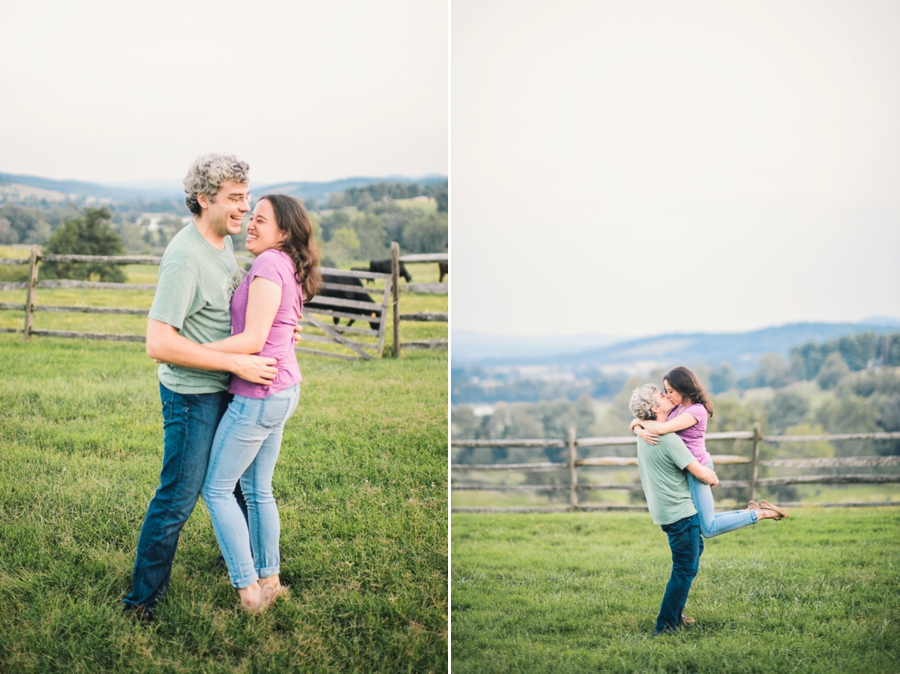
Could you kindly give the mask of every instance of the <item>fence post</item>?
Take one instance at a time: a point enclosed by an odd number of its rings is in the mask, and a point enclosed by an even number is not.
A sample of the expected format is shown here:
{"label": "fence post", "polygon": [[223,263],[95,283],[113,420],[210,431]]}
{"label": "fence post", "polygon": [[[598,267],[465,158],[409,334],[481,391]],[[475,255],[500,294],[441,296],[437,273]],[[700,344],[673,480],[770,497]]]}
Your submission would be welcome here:
{"label": "fence post", "polygon": [[40,253],[40,246],[35,245],[32,249],[29,264],[30,266],[25,307],[24,337],[25,341],[30,341],[33,320],[36,286],[38,279],[38,269],[41,256]]}
{"label": "fence post", "polygon": [[756,422],[753,427],[753,449],[752,470],[750,482],[750,500],[755,500],[756,496],[756,486],[758,474],[759,460],[759,450],[761,438],[761,426],[759,422]]}
{"label": "fence post", "polygon": [[400,354],[400,324],[399,301],[400,297],[399,280],[399,244],[396,242],[391,242],[391,249],[392,282],[393,300],[393,357],[398,358]]}
{"label": "fence post", "polygon": [[577,510],[578,504],[578,498],[577,489],[578,479],[576,463],[577,457],[576,432],[576,428],[569,428],[568,433],[567,442],[569,453],[570,483],[570,505],[573,510]]}

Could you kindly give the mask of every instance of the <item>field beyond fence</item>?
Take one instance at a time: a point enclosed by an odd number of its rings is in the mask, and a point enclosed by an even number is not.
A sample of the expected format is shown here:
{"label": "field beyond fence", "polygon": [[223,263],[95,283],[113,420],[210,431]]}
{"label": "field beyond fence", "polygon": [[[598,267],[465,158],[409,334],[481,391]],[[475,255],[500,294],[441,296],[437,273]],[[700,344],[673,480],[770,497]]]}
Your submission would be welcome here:
{"label": "field beyond fence", "polygon": [[[401,256],[398,244],[392,243],[390,273],[337,269],[322,269],[332,276],[322,284],[322,292],[304,309],[301,324],[306,330],[306,341],[297,347],[299,353],[343,359],[369,359],[383,356],[387,334],[390,355],[398,357],[403,349],[448,349],[446,324],[450,321],[447,306],[448,283],[428,283],[438,275],[438,264],[448,264],[448,254],[417,254]],[[0,270],[28,266],[23,280],[0,281],[0,291],[19,292],[21,301],[0,302],[0,310],[7,312],[0,320],[0,333],[22,333],[27,341],[33,336],[100,339],[114,341],[144,341],[145,320],[156,284],[156,269],[149,273],[145,269],[158,267],[161,257],[146,256],[44,255],[38,246],[33,246],[28,257],[0,257]],[[41,262],[126,266],[129,284],[69,279],[40,279]],[[78,329],[59,329],[59,318],[49,319],[49,327],[35,325],[36,314],[48,315],[56,317],[68,314],[80,314],[83,318],[66,321],[61,327]],[[420,281],[401,286],[399,273],[401,263],[414,266]],[[129,332],[113,332],[82,329],[84,325],[103,325],[98,316],[107,317],[107,324],[126,326]],[[238,256],[237,261],[248,267],[253,259]],[[401,339],[401,323],[406,323],[405,340]],[[13,313],[20,321],[17,327],[8,315]],[[36,299],[41,289],[41,303]],[[15,252],[24,252],[20,246]]]}

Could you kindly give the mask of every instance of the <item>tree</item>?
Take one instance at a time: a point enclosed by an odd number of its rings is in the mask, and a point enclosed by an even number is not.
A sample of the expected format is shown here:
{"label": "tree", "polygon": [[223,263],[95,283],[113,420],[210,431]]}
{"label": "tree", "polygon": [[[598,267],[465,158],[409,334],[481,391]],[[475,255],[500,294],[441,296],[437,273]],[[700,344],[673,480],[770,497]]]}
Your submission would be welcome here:
{"label": "tree", "polygon": [[719,367],[711,372],[709,377],[710,387],[710,392],[714,394],[726,392],[731,389],[736,385],[736,378],[733,369],[729,363],[723,361]]}
{"label": "tree", "polygon": [[436,193],[434,197],[436,201],[437,207],[437,212],[442,213],[448,213],[448,203],[449,199],[448,190],[445,186],[445,188]]}
{"label": "tree", "polygon": [[[110,223],[111,213],[107,207],[95,208],[84,208],[83,216],[68,221],[50,237],[44,249],[46,254],[75,255],[93,255],[112,256],[124,254],[125,250],[121,239],[112,228]],[[125,282],[125,275],[119,266],[106,263],[88,263],[46,262],[42,268],[48,277],[115,282]]]}
{"label": "tree", "polygon": [[343,210],[336,210],[322,217],[320,222],[323,241],[326,242],[330,241],[335,231],[350,226],[352,219],[349,213]]}
{"label": "tree", "polygon": [[361,259],[380,259],[389,254],[389,243],[383,222],[380,217],[372,213],[368,212],[353,219],[352,226],[359,239],[359,255]]}
{"label": "tree", "polygon": [[[828,441],[821,440],[817,441],[797,442],[784,442],[776,444],[775,456],[779,458],[831,458],[835,456],[835,447]],[[821,425],[817,424],[802,423],[787,427],[784,432],[785,435],[824,435],[825,431]]]}
{"label": "tree", "polygon": [[10,221],[6,218],[0,216],[0,244],[12,244],[18,242],[18,236],[12,229]]}
{"label": "tree", "polygon": [[816,376],[816,380],[823,389],[832,389],[845,377],[850,373],[850,369],[847,364],[838,352],[834,352],[827,357],[820,368]]}
{"label": "tree", "polygon": [[350,228],[341,228],[334,232],[330,241],[326,247],[326,251],[330,254],[334,255],[337,259],[344,260],[353,259],[360,246],[360,242],[355,231]]}
{"label": "tree", "polygon": [[823,426],[828,433],[864,433],[881,431],[876,420],[878,412],[873,400],[850,395],[845,397],[828,400],[817,409],[815,416],[817,422]]}
{"label": "tree", "polygon": [[437,253],[446,251],[448,244],[448,227],[446,215],[433,213],[426,216],[421,216],[408,223],[403,229],[402,242],[404,250],[413,253]]}
{"label": "tree", "polygon": [[769,426],[772,431],[777,434],[783,432],[787,427],[799,424],[806,420],[810,408],[810,404],[807,398],[799,394],[787,391],[778,391],[772,399],[766,404]]}

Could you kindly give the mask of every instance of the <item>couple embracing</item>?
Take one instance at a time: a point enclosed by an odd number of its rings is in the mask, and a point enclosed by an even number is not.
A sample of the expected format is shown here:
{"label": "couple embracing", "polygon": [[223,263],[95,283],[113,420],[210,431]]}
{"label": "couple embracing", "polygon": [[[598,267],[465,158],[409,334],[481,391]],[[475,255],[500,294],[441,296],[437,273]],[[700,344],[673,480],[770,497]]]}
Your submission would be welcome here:
{"label": "couple embracing", "polygon": [[303,303],[314,296],[321,283],[311,221],[300,201],[286,195],[267,195],[259,200],[249,221],[246,246],[256,259],[246,277],[235,261],[230,235],[239,234],[244,216],[250,212],[249,165],[233,157],[213,154],[197,158],[184,181],[185,201],[194,218],[172,239],[161,261],[157,290],[149,315],[146,352],[161,363],[158,373],[164,428],[164,445],[160,484],[151,501],[141,529],[130,591],[123,601],[125,609],[143,620],[151,619],[158,602],[167,589],[180,532],[202,494],[233,586],[238,590],[242,607],[249,612],[260,612],[288,590],[280,584],[279,515],[272,491],[272,478],[285,424],[298,404],[301,377],[294,349]]}
{"label": "couple embracing", "polygon": [[711,489],[718,484],[712,460],[705,446],[707,420],[713,415],[713,404],[701,383],[690,369],[681,366],[668,371],[663,380],[665,392],[650,382],[634,390],[629,405],[634,418],[630,429],[638,436],[637,451],[641,483],[653,521],[667,534],[672,556],[672,569],[656,622],[655,635],[696,622],[683,614],[691,585],[699,570],[699,561],[704,548],[703,538],[710,538],[753,525],[764,519],[781,520],[789,515],[784,509],[767,501],[750,501],[745,509],[716,514]]}

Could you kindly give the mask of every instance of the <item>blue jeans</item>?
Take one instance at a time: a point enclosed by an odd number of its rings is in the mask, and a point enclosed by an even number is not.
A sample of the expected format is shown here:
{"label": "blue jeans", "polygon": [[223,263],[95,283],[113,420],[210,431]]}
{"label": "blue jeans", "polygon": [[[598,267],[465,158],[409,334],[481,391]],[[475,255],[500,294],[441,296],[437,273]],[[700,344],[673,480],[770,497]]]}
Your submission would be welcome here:
{"label": "blue jeans", "polygon": [[[756,511],[752,510],[738,510],[715,514],[713,497],[711,487],[705,484],[688,472],[688,480],[693,502],[698,512],[701,533],[703,537],[710,538],[757,523],[758,519]],[[705,466],[713,470],[713,463],[711,459]]]}
{"label": "blue jeans", "polygon": [[[299,398],[299,384],[263,399],[235,396],[223,418],[216,433],[204,484],[202,488],[202,496],[210,513],[214,530],[234,587],[241,589],[263,578],[278,574],[280,565],[279,548],[280,524],[278,511],[272,491],[272,477],[280,449],[284,426],[296,408]],[[248,517],[246,521],[233,494],[234,486],[239,481],[246,501]]]}
{"label": "blue jeans", "polygon": [[703,551],[704,545],[700,532],[699,518],[696,514],[661,527],[667,535],[672,555],[672,570],[660,608],[656,624],[655,634],[676,629],[681,623],[681,619],[692,583],[699,570],[699,561]]}
{"label": "blue jeans", "polygon": [[150,612],[168,587],[173,562],[180,533],[195,507],[206,474],[210,451],[217,428],[231,398],[227,391],[202,394],[178,394],[159,384],[164,426],[164,448],[160,484],[150,504],[141,530],[133,573],[133,584],[130,592],[123,600],[126,608],[141,608]]}

